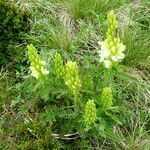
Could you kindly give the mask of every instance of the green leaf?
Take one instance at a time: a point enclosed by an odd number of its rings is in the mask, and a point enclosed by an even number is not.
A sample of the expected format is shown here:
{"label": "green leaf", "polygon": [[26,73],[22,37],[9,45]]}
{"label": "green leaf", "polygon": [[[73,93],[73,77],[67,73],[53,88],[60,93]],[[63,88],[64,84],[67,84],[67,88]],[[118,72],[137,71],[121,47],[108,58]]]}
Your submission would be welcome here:
{"label": "green leaf", "polygon": [[50,110],[46,110],[46,113],[45,111],[44,116],[46,121],[51,123],[56,121],[56,117],[54,112]]}
{"label": "green leaf", "polygon": [[117,123],[121,125],[122,125],[122,123],[118,117],[117,117],[113,114],[111,112],[105,111],[105,114],[110,117],[112,118],[110,119],[112,119]]}

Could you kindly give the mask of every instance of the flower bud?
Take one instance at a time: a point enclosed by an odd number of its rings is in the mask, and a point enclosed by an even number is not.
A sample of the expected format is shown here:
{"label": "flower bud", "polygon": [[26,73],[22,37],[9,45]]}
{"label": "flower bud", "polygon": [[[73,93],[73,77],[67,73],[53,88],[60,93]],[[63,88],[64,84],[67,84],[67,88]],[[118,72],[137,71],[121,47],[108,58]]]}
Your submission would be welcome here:
{"label": "flower bud", "polygon": [[63,64],[63,60],[60,54],[58,53],[56,53],[54,57],[54,65],[55,73],[58,78],[63,78],[65,73],[64,65]]}
{"label": "flower bud", "polygon": [[97,115],[96,117],[96,108],[95,104],[93,100],[88,100],[88,101],[85,106],[85,115],[84,113],[85,123],[89,125],[90,125],[94,123],[95,123]]}
{"label": "flower bud", "polygon": [[65,79],[65,83],[73,93],[74,95],[78,94],[79,90],[80,92],[81,86],[81,82],[79,78],[79,74],[78,67],[76,63],[77,62],[68,61],[66,64],[66,70],[65,68],[66,74]]}
{"label": "flower bud", "polygon": [[101,103],[103,107],[104,110],[107,109],[111,108],[113,102],[111,101],[113,100],[112,91],[110,87],[105,87],[102,92],[101,97]]}

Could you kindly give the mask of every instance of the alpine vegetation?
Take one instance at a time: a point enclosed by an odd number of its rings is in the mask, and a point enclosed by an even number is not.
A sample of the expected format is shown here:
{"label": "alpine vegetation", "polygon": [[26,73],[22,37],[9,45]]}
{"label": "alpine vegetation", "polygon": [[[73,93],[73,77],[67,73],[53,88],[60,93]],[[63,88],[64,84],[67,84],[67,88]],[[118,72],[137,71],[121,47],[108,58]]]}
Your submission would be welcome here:
{"label": "alpine vegetation", "polygon": [[[0,64],[3,64],[0,71],[0,149],[19,150],[56,150],[67,149],[82,150],[86,149],[90,150],[95,149],[99,150],[103,149],[110,150],[150,150],[150,119],[149,115],[150,93],[149,79],[150,71],[149,58],[150,54],[149,47],[149,13],[148,0],[138,1],[135,6],[135,1],[125,0],[53,0],[34,0],[30,1],[22,0],[0,0],[0,11],[2,15],[0,30],[4,38],[0,38],[0,47],[3,59]],[[26,28],[26,24],[22,24],[22,21],[29,24],[29,28],[26,30],[20,28]],[[13,40],[16,35],[20,35],[19,41]],[[8,7],[3,7],[3,3]],[[13,6],[13,10],[8,8]],[[10,28],[11,25],[11,30],[4,30]],[[31,30],[25,33],[23,31]]]}

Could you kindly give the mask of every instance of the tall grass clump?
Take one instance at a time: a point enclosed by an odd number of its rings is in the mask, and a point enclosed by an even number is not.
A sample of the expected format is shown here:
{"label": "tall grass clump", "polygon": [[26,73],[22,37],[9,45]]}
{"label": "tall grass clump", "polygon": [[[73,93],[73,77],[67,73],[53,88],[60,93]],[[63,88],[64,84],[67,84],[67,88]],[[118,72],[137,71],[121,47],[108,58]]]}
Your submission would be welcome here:
{"label": "tall grass clump", "polygon": [[144,2],[142,3],[143,2],[136,4],[137,5],[133,4],[128,5],[128,7],[121,7],[118,12],[120,20],[120,24],[122,36],[122,38],[124,42],[128,48],[126,52],[126,57],[124,63],[130,66],[136,66],[140,65],[141,62],[144,62],[149,59],[148,58],[150,55],[150,50],[149,48],[150,42],[149,42],[150,40],[148,35],[150,31],[150,27],[149,22],[150,22],[149,11],[148,5],[145,5]]}

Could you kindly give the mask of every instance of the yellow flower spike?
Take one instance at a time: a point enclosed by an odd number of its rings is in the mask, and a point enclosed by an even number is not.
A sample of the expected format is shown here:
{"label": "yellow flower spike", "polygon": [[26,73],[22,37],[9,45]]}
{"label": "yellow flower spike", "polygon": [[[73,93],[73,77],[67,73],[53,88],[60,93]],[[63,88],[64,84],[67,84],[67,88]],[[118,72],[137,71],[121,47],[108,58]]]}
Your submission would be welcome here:
{"label": "yellow flower spike", "polygon": [[118,37],[115,37],[115,33],[117,28],[118,28],[118,22],[116,18],[116,16],[113,10],[109,12],[107,16],[108,29],[106,35],[106,39],[104,41],[100,42],[99,43],[100,47],[101,45],[101,50],[99,51],[100,61],[101,62],[105,65],[103,66],[108,69],[112,67],[113,63],[120,62],[123,58],[124,60],[125,54],[124,56],[124,51],[126,47],[123,44]]}
{"label": "yellow flower spike", "polygon": [[96,112],[96,106],[93,100],[88,100],[88,101],[85,106],[85,115],[84,113],[85,123],[88,125],[90,125],[95,123],[97,117]]}
{"label": "yellow flower spike", "polygon": [[101,97],[101,103],[103,107],[104,111],[106,109],[112,108],[111,107],[113,103],[112,99],[113,101],[112,91],[110,87],[105,87],[102,92]]}
{"label": "yellow flower spike", "polygon": [[79,76],[79,72],[78,67],[76,63],[76,62],[69,61],[66,63],[65,72],[66,74],[65,79],[65,83],[73,94],[74,96],[74,107],[75,111],[77,111],[78,105],[78,94],[81,88],[81,82]]}
{"label": "yellow flower spike", "polygon": [[54,65],[56,76],[59,78],[63,78],[65,74],[65,69],[63,64],[63,60],[60,54],[58,53],[56,53],[54,57]]}
{"label": "yellow flower spike", "polygon": [[27,45],[28,53],[30,61],[31,60],[35,59],[34,60],[34,62],[36,62],[40,59],[36,49],[33,45],[34,44],[29,44],[31,45]]}
{"label": "yellow flower spike", "polygon": [[77,95],[81,88],[81,82],[79,76],[79,72],[78,67],[76,63],[77,62],[68,61],[66,64],[66,71],[65,84],[67,85],[74,95]]}
{"label": "yellow flower spike", "polygon": [[30,64],[30,69],[32,73],[30,74],[37,79],[48,74],[50,72],[46,69],[45,65],[46,67],[46,63],[40,59],[40,58],[35,47],[31,44],[27,46],[29,59],[31,63]]}

